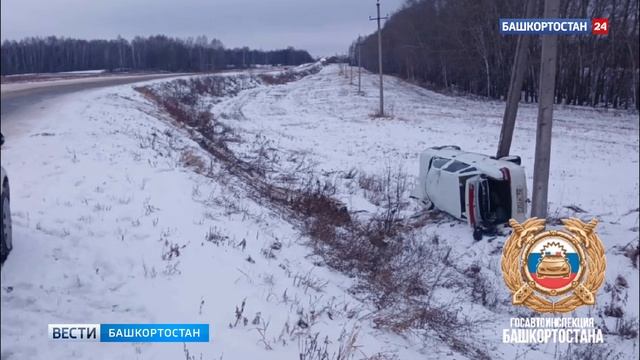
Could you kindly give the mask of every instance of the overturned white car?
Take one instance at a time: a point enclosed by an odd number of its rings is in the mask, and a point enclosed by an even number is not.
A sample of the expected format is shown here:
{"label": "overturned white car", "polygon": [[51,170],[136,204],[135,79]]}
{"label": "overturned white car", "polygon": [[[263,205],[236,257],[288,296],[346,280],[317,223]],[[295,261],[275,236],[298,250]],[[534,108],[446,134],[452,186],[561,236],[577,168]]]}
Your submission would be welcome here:
{"label": "overturned white car", "polygon": [[428,209],[435,207],[450,214],[459,219],[467,222],[474,230],[474,239],[481,239],[483,231],[494,228],[496,225],[506,223],[511,217],[520,222],[525,220],[527,208],[526,178],[524,169],[520,164],[520,157],[514,156],[497,159],[485,155],[461,151],[458,146],[442,146],[428,149],[420,155],[419,173],[416,187],[411,196],[418,200]]}

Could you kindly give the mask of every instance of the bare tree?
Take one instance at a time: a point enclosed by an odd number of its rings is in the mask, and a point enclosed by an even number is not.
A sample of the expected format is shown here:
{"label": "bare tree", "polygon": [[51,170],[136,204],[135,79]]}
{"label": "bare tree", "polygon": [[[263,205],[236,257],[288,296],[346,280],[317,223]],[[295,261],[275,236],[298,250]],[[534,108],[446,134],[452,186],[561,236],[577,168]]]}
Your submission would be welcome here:
{"label": "bare tree", "polygon": [[287,65],[296,65],[314,61],[307,51],[290,48],[268,51],[255,50],[247,48],[225,49],[220,41],[216,39],[209,41],[206,36],[199,36],[194,39],[182,40],[161,35],[146,37],[136,37],[131,41],[119,37],[113,40],[87,40],[51,37],[43,38],[34,37],[16,41],[5,40],[1,47],[1,75],[103,69],[111,70],[127,68],[137,70],[202,71],[225,68],[229,66],[238,67],[256,64]]}
{"label": "bare tree", "polygon": [[[519,18],[524,14],[528,0],[499,0],[489,1],[467,0],[448,1],[434,0],[411,0],[387,20],[383,29],[382,46],[385,50],[382,70],[432,88],[448,89],[500,99],[505,98],[512,99],[521,92],[508,93],[513,81],[514,62],[520,58],[511,56],[517,49],[517,37],[501,35],[497,28],[498,18]],[[562,0],[559,15],[563,18],[586,18],[609,17],[610,32],[609,36],[563,36],[558,44],[558,64],[555,101],[573,105],[584,105],[621,108],[639,108],[638,19],[639,2],[631,0]],[[540,70],[539,56],[542,48],[538,42],[532,42],[528,52],[530,61],[525,68],[521,88],[524,93],[523,101],[537,102]],[[372,72],[379,72],[378,31],[363,38],[361,50],[363,67]],[[515,107],[510,107],[510,113],[515,113]],[[541,7],[535,6],[535,13]]]}

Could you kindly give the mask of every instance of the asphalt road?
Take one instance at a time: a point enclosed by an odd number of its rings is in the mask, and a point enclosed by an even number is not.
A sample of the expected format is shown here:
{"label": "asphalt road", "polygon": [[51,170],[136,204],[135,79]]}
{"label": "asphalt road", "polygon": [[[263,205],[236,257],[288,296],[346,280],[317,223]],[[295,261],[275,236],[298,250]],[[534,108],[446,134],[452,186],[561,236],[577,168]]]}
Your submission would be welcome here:
{"label": "asphalt road", "polygon": [[16,83],[2,84],[2,90],[0,98],[0,114],[2,126],[2,131],[5,137],[15,128],[24,128],[23,124],[18,124],[18,122],[24,121],[23,113],[36,108],[42,103],[52,100],[56,97],[82,91],[106,87],[128,84],[156,79],[180,76],[186,74],[155,74],[151,75],[111,76],[59,80],[35,82],[31,83]]}

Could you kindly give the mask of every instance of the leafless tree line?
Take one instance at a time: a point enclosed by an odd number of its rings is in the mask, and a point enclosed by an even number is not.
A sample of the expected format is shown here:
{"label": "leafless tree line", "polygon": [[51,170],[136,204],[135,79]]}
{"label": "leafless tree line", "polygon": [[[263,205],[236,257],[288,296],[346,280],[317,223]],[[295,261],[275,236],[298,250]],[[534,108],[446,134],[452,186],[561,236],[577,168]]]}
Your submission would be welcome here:
{"label": "leafless tree line", "polygon": [[[408,0],[402,8],[390,17],[383,29],[383,68],[386,73],[394,74],[427,87],[504,99],[507,93],[517,37],[500,34],[498,23],[499,18],[522,18],[525,13],[526,0]],[[638,0],[561,0],[560,18],[609,18],[609,36],[581,35],[562,36],[560,40],[555,99],[556,103],[638,109],[639,95]],[[536,38],[530,46],[522,100],[537,103],[540,62],[540,41]],[[374,33],[362,39],[362,65],[370,71],[377,72],[377,37]],[[357,63],[355,40],[349,50],[353,63]],[[535,17],[542,17],[543,1],[537,1]]]}
{"label": "leafless tree line", "polygon": [[266,51],[243,48],[226,49],[219,39],[208,40],[206,36],[185,39],[173,38],[161,35],[147,37],[136,37],[130,41],[121,37],[111,40],[88,40],[56,37],[52,36],[44,38],[32,37],[20,40],[5,40],[1,46],[1,75],[87,70],[99,69],[118,70],[208,71],[234,67],[248,67],[254,65],[297,65],[314,61],[306,50],[298,50],[291,47],[279,50]]}

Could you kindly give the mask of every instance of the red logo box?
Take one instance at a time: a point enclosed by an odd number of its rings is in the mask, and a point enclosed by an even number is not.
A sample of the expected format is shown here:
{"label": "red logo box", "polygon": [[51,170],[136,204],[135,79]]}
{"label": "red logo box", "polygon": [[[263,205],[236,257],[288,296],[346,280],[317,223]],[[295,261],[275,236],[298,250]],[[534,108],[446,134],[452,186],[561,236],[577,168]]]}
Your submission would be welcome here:
{"label": "red logo box", "polygon": [[597,35],[608,35],[609,29],[609,19],[607,18],[593,18],[592,21],[592,34]]}

